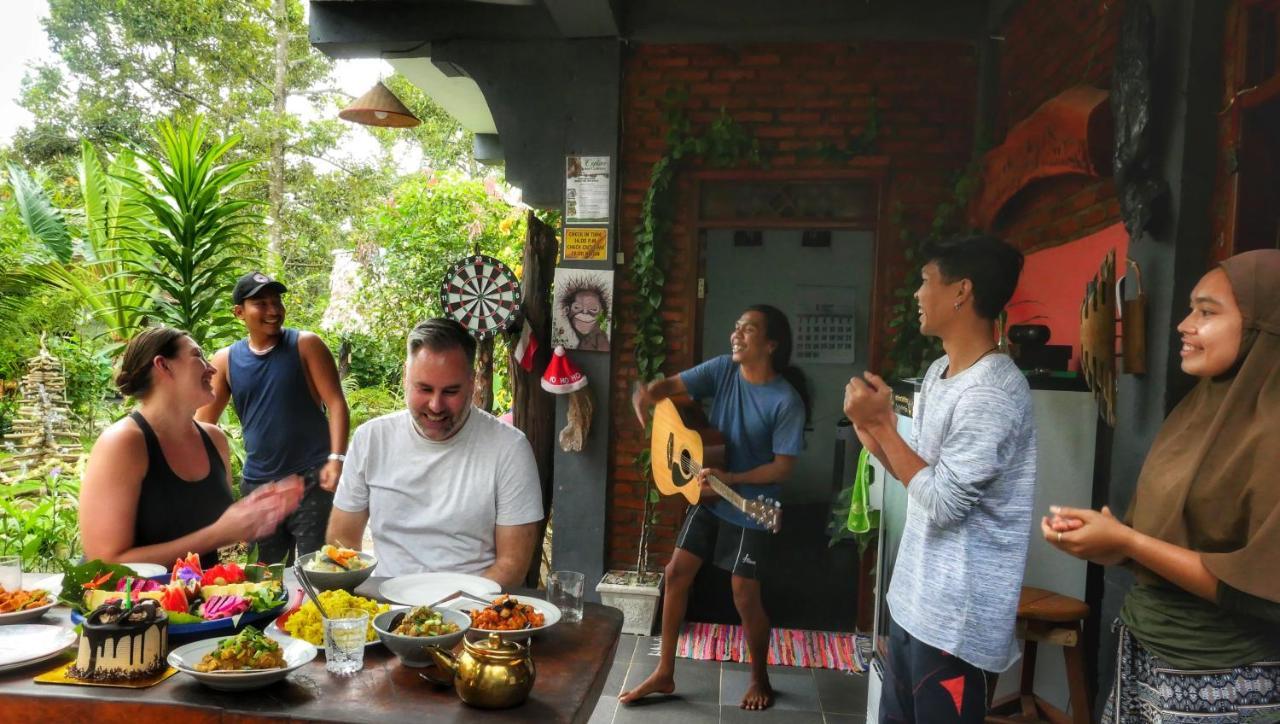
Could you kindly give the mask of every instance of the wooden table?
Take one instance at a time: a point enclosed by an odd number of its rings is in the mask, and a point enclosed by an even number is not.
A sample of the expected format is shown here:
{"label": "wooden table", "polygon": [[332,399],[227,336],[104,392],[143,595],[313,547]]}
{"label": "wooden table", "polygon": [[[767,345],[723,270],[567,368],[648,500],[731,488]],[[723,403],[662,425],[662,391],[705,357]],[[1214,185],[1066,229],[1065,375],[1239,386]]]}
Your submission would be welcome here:
{"label": "wooden table", "polygon": [[[286,681],[250,692],[233,693],[214,691],[181,672],[152,688],[138,689],[36,684],[32,677],[57,667],[48,663],[0,674],[0,721],[92,722],[96,724],[158,722],[170,723],[331,721],[376,723],[433,721],[452,722],[587,722],[601,694],[621,632],[622,616],[619,610],[586,602],[582,623],[557,625],[532,640],[537,679],[529,700],[514,709],[494,711],[474,709],[462,703],[452,689],[437,687],[419,677],[419,670],[405,667],[381,644],[367,648],[364,669],[351,678],[338,677],[325,672],[323,652],[310,664],[292,673]],[[46,615],[39,623],[68,623],[64,609],[60,617]],[[367,595],[377,589],[375,578],[356,591]],[[58,666],[75,656],[73,650]]]}

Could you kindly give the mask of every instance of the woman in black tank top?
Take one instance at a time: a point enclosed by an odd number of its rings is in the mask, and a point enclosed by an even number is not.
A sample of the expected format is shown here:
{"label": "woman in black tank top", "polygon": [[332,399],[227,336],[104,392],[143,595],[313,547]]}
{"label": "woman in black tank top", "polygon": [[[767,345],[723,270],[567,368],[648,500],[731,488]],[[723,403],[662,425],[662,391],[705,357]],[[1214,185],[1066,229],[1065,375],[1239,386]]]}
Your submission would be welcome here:
{"label": "woman in black tank top", "polygon": [[295,507],[301,494],[300,482],[265,487],[237,503],[232,499],[226,438],[219,428],[194,421],[195,411],[213,400],[212,369],[193,340],[183,331],[162,327],[143,330],[126,347],[115,382],[122,394],[138,399],[139,407],[103,432],[93,447],[83,477],[80,498],[80,529],[86,557],[118,562],[148,562],[167,565],[191,552],[198,553],[204,566],[216,564],[217,548],[264,535]]}

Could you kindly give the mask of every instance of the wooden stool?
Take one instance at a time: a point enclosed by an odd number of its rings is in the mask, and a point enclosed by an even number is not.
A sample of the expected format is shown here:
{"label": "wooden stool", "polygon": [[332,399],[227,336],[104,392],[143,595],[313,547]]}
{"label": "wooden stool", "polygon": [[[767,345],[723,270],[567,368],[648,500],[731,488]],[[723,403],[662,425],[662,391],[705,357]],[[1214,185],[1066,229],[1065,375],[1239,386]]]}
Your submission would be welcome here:
{"label": "wooden stool", "polygon": [[[1035,587],[1022,587],[1017,617],[1017,637],[1025,641],[1019,692],[992,704],[986,723],[997,724],[1048,721],[1054,724],[1090,724],[1091,716],[1085,681],[1083,656],[1080,641],[1083,620],[1089,615],[1089,605],[1077,599]],[[1034,693],[1037,644],[1042,641],[1063,646],[1068,683],[1071,717]]]}

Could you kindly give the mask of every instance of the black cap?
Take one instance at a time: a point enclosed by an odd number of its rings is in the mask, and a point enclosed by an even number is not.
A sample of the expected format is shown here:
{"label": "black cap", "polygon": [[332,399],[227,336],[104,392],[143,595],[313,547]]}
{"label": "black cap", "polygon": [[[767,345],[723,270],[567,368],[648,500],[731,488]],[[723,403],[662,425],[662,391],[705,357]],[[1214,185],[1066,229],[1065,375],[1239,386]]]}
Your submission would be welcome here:
{"label": "black cap", "polygon": [[237,305],[242,304],[244,300],[255,296],[265,290],[284,294],[288,290],[281,282],[277,281],[258,271],[253,271],[240,277],[233,290],[233,303]]}

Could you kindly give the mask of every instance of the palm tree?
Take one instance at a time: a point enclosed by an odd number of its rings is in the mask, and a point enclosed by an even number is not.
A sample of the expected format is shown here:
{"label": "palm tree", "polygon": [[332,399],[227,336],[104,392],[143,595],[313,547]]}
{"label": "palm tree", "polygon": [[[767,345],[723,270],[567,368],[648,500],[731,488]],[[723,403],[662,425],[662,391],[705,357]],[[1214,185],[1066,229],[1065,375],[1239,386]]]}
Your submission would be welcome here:
{"label": "palm tree", "polygon": [[231,193],[246,180],[245,174],[258,162],[254,159],[220,164],[222,157],[240,141],[236,136],[220,143],[208,143],[200,117],[180,126],[166,121],[158,124],[156,136],[162,154],[158,156],[139,151],[137,157],[145,171],[142,175],[118,175],[118,179],[137,193],[145,231],[137,236],[151,252],[134,265],[133,274],[159,290],[150,307],[158,321],[190,331],[198,342],[215,341],[226,333],[233,321],[228,302],[237,272],[246,267],[250,228],[261,223],[262,216],[253,209],[262,202],[234,198]]}

